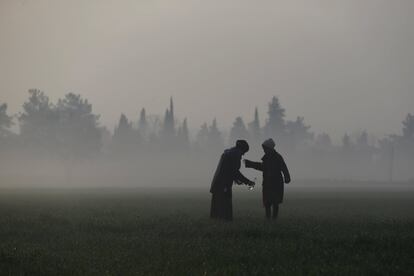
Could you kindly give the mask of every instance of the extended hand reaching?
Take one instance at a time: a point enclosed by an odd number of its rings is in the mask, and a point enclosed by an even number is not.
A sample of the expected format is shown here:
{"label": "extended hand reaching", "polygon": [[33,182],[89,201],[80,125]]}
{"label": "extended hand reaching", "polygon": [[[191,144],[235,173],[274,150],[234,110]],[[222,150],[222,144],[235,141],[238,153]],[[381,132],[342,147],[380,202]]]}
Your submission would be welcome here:
{"label": "extended hand reaching", "polygon": [[244,159],[243,162],[246,168],[249,168],[251,166],[251,162],[253,162],[247,159]]}
{"label": "extended hand reaching", "polygon": [[233,181],[235,182],[235,183],[239,185],[243,184],[243,182],[237,179]]}
{"label": "extended hand reaching", "polygon": [[255,186],[256,182],[255,183],[256,179],[255,177],[254,180],[255,181],[250,181],[250,179],[248,183],[246,183],[246,185],[251,186]]}

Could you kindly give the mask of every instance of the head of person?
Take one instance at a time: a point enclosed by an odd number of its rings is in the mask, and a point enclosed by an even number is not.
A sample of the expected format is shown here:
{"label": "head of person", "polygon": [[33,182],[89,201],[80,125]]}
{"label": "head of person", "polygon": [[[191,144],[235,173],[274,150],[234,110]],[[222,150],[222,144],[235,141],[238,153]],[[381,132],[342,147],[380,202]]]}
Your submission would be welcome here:
{"label": "head of person", "polygon": [[243,155],[249,151],[249,146],[246,140],[237,140],[236,143],[236,148],[237,148],[241,151]]}
{"label": "head of person", "polygon": [[265,153],[268,153],[274,150],[275,146],[275,144],[274,140],[270,138],[270,139],[265,140],[262,144],[262,147]]}

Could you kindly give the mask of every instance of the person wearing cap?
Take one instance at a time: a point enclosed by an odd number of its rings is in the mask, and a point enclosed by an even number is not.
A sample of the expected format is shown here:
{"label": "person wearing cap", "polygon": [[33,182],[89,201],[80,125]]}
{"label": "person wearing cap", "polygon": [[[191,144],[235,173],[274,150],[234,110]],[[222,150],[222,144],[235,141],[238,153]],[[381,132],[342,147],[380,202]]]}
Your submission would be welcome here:
{"label": "person wearing cap", "polygon": [[249,149],[248,143],[244,140],[237,140],[235,147],[225,150],[221,157],[213,178],[211,185],[210,192],[212,196],[210,213],[210,217],[212,218],[228,220],[232,220],[233,216],[232,207],[232,188],[233,182],[239,185],[243,184],[254,185],[254,182],[245,177],[240,171],[242,157]]}
{"label": "person wearing cap", "polygon": [[266,213],[266,218],[270,219],[272,217],[276,220],[279,210],[279,204],[283,203],[284,187],[284,183],[288,184],[291,180],[289,171],[283,158],[275,149],[275,143],[272,138],[263,142],[262,147],[265,153],[262,158],[262,162],[255,162],[248,160],[244,160],[246,168],[252,168],[263,172],[263,181],[262,188],[263,203]]}

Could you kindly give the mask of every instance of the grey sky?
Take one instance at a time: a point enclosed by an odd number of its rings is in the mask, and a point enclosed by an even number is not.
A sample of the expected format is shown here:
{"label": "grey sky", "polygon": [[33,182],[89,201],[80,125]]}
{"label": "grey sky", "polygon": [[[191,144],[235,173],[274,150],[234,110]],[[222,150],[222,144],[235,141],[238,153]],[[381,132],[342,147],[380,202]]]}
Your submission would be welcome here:
{"label": "grey sky", "polygon": [[302,115],[315,132],[325,131],[337,137],[345,132],[365,129],[378,135],[400,131],[402,118],[409,112],[414,113],[414,1],[408,0],[245,1],[127,0],[66,0],[0,0],[0,102],[8,102],[12,112],[18,112],[29,88],[39,88],[55,99],[68,92],[77,92],[90,99],[96,112],[102,115],[102,122],[112,128],[120,113],[125,112],[129,118],[137,118],[139,109],[145,105],[149,113],[163,114],[170,96],[174,96],[179,117],[189,116],[191,128],[197,128],[203,122],[217,118],[221,127],[228,127],[236,116],[242,115],[245,121],[250,121],[255,106],[259,107],[263,119],[271,95],[277,95],[286,109],[288,120]]}

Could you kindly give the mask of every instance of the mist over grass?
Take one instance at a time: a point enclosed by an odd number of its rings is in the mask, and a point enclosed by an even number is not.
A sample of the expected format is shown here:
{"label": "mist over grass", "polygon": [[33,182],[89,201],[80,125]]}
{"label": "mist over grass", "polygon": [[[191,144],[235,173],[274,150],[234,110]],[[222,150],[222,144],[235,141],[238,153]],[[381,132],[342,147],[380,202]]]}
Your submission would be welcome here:
{"label": "mist over grass", "polygon": [[106,274],[141,275],[221,275],[225,274],[240,275],[310,275],[364,275],[368,274],[387,275],[409,275],[414,268],[413,259],[414,207],[413,202],[414,190],[410,187],[396,189],[388,187],[380,189],[339,188],[333,189],[288,186],[286,199],[281,208],[280,219],[275,223],[264,221],[264,211],[261,206],[260,189],[250,192],[244,187],[235,190],[234,197],[235,219],[233,223],[215,222],[208,218],[209,198],[204,189],[144,189],[86,189],[66,191],[52,189],[36,190],[2,190],[0,197],[0,233],[2,240],[0,247],[0,271],[6,275],[26,274],[35,275],[72,275],[77,274],[100,275]]}

